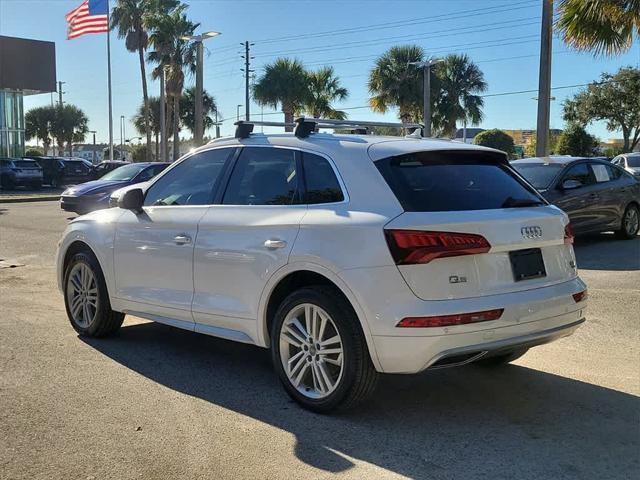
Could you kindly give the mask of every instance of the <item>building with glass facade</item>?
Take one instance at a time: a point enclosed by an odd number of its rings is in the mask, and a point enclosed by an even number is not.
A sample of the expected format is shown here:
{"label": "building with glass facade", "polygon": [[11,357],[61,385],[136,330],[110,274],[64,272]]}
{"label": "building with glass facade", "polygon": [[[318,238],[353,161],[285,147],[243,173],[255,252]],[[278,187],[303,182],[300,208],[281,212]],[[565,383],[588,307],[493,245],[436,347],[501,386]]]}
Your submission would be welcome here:
{"label": "building with glass facade", "polygon": [[55,43],[11,37],[0,36],[0,157],[19,157],[24,154],[25,136],[25,128],[23,99],[24,95],[32,95],[56,91]]}

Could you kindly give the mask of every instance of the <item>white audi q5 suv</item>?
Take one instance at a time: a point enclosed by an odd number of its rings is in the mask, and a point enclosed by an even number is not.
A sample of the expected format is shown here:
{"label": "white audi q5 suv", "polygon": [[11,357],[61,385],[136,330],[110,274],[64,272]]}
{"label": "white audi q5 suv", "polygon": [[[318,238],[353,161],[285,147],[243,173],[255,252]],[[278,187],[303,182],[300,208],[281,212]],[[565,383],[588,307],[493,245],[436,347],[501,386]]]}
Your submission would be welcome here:
{"label": "white audi q5 suv", "polygon": [[[587,288],[578,276],[567,215],[549,204],[510,167],[504,152],[482,147],[410,135],[403,137],[317,133],[318,127],[335,127],[338,122],[298,118],[294,134],[251,134],[254,124],[239,122],[236,137],[216,140],[184,156],[142,188],[133,187],[119,193],[118,208],[97,211],[71,220],[60,242],[57,260],[58,279],[70,322],[81,336],[106,336],[117,332],[126,313],[176,327],[271,349],[275,369],[289,395],[305,407],[318,412],[351,407],[373,391],[379,373],[407,373],[475,362],[484,365],[500,365],[520,357],[530,348],[571,334],[584,320]],[[364,129],[353,121],[343,124]]]}

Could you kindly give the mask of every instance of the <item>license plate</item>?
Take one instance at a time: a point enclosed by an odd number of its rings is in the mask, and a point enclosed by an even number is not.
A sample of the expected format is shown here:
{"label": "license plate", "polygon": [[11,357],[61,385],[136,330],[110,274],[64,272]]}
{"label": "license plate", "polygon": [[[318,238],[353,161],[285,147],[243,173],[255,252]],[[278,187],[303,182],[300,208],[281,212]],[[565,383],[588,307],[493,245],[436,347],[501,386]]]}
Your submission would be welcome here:
{"label": "license plate", "polygon": [[514,278],[515,282],[529,279],[545,277],[546,275],[546,271],[541,251],[538,247],[532,249],[528,249],[509,252]]}

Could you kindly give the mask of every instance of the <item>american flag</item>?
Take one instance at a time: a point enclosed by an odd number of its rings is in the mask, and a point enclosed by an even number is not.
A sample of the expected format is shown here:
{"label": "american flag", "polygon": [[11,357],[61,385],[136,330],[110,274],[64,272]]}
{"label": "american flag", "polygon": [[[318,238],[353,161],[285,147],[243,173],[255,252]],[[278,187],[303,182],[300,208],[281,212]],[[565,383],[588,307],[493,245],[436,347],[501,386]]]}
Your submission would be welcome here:
{"label": "american flag", "polygon": [[108,32],[108,0],[85,0],[81,5],[70,12],[65,16],[68,23],[68,39],[72,39],[88,33],[99,33]]}

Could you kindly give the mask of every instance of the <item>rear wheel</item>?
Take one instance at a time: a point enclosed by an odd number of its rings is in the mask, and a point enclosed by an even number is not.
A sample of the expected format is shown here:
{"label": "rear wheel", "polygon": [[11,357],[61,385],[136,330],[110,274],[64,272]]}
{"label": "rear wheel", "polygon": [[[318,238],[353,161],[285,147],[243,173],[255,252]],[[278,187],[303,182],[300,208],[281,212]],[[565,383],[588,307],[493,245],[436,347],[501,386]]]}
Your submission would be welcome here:
{"label": "rear wheel", "polygon": [[102,272],[94,255],[88,252],[82,252],[74,255],[66,267],[64,281],[64,295],[66,311],[71,324],[76,331],[83,336],[100,337],[111,335],[119,329],[124,319],[124,314],[111,310],[107,289]]}
{"label": "rear wheel", "polygon": [[515,360],[521,357],[528,352],[528,348],[524,348],[505,353],[478,360],[474,364],[485,367],[497,367],[506,365]]}
{"label": "rear wheel", "polygon": [[637,205],[631,204],[626,208],[621,221],[621,228],[617,232],[618,236],[623,239],[632,239],[636,237],[640,228],[640,211]]}
{"label": "rear wheel", "polygon": [[271,332],[271,345],[274,367],[287,393],[304,408],[321,413],[336,409],[348,409],[367,398],[374,390],[378,376],[371,362],[365,339],[356,316],[351,307],[338,290],[324,286],[305,287],[292,293],[282,303],[276,313]]}

